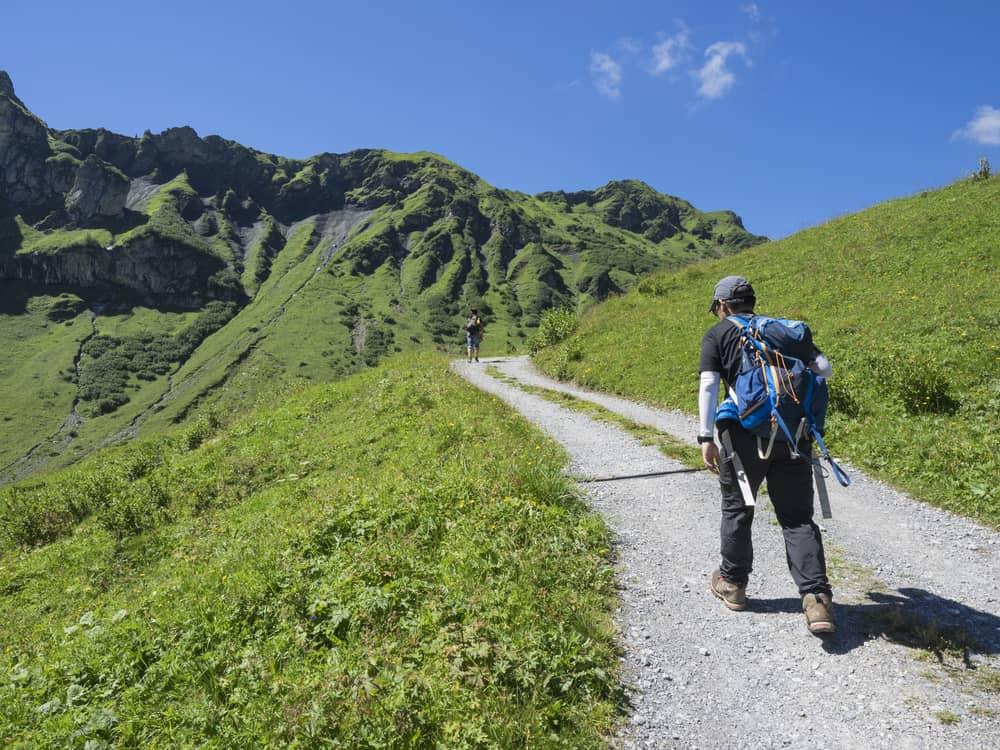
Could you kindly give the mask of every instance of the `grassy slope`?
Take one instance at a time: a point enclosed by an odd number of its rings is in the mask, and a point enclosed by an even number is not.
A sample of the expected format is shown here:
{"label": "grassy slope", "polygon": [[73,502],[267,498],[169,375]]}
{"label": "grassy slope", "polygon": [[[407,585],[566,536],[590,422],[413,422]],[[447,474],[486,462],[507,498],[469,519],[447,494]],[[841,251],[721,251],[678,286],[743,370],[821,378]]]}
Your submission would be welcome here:
{"label": "grassy slope", "polygon": [[[47,468],[69,464],[103,443],[131,433],[134,421],[148,434],[210,406],[228,413],[304,383],[338,379],[397,351],[435,348],[457,353],[465,344],[461,327],[470,307],[479,306],[488,322],[484,354],[521,351],[542,310],[555,305],[585,306],[652,270],[732,251],[758,239],[742,230],[734,216],[698,213],[692,206],[634,181],[615,182],[589,192],[532,196],[496,189],[446,159],[426,153],[359,152],[338,157],[316,157],[292,170],[293,162],[280,162],[294,177],[271,207],[287,218],[297,192],[301,212],[316,211],[287,241],[272,214],[220,189],[193,164],[162,184],[124,223],[116,219],[100,230],[37,229],[16,216],[0,221],[0,255],[71,254],[87,247],[130,253],[138,243],[162,243],[176,253],[189,251],[183,263],[201,264],[204,273],[193,281],[192,299],[239,299],[240,284],[253,301],[181,363],[170,359],[171,379],[163,365],[122,375],[123,352],[145,348],[143,357],[128,356],[127,362],[154,360],[171,348],[168,313],[145,328],[153,343],[124,342],[117,348],[95,340],[99,356],[83,358],[79,384],[85,422],[45,450]],[[8,462],[57,428],[68,415],[74,396],[70,387],[57,384],[60,392],[17,409],[6,426]],[[373,206],[330,260],[330,237],[318,237],[328,222],[323,210],[343,207],[332,186],[350,172],[353,187],[343,197],[349,206]],[[19,332],[5,310],[0,312],[0,348]],[[65,365],[74,353],[69,345],[42,357]],[[117,316],[100,315],[97,333],[110,334]],[[669,238],[660,231],[668,213],[677,222]],[[254,236],[244,259],[236,228],[244,239]],[[101,300],[86,289],[74,289],[92,304]],[[55,342],[48,334],[38,339],[36,348]],[[76,148],[52,140],[53,147],[76,152]],[[25,395],[19,379],[8,385]],[[258,154],[258,160],[276,165],[272,157]]]}
{"label": "grassy slope", "polygon": [[819,345],[829,354],[835,368],[829,429],[833,452],[928,501],[1000,527],[1000,460],[1000,373],[1000,293],[996,283],[1000,261],[1000,180],[967,182],[880,205],[723,260],[709,262],[642,280],[632,291],[589,312],[575,336],[537,356],[542,369],[592,386],[691,411],[695,410],[699,337],[712,322],[705,309],[716,280],[736,272],[750,277],[759,292],[758,312],[809,320]]}
{"label": "grassy slope", "polygon": [[[0,346],[12,354],[0,371],[0,403],[7,404],[0,418],[0,468],[22,455],[27,448],[55,434],[71,411],[77,391],[73,378],[73,363],[81,342],[93,333],[112,336],[126,336],[144,332],[175,334],[196,317],[198,313],[173,313],[138,307],[126,313],[98,316],[92,323],[90,314],[86,311],[64,322],[50,321],[45,314],[56,299],[51,297],[32,297],[23,313],[6,316],[0,332]],[[127,428],[130,422],[158,399],[168,385],[166,376],[144,382],[132,376],[128,386],[129,403],[113,413],[89,418],[73,430],[75,435],[68,450],[62,453],[54,452],[47,465],[50,469],[64,466],[100,446],[109,436]]]}
{"label": "grassy slope", "polygon": [[[182,416],[210,392],[212,403],[221,396],[227,408],[254,403],[263,389],[267,398],[272,398],[276,391],[285,391],[301,383],[309,372],[299,372],[298,366],[305,355],[301,350],[319,354],[331,348],[323,342],[329,336],[345,335],[343,329],[325,325],[322,319],[332,304],[313,299],[306,289],[319,278],[316,269],[322,248],[317,245],[313,221],[307,221],[295,228],[273,262],[270,275],[252,301],[224,327],[204,341],[174,375],[176,394],[149,420],[149,429],[154,431],[163,428]],[[299,310],[309,321],[297,330],[286,328]],[[232,393],[221,394],[214,391],[241,373]],[[337,370],[335,361],[329,368],[342,376],[347,367]],[[329,379],[332,373],[324,372],[317,379]],[[343,342],[338,342],[337,355],[343,350]],[[277,347],[277,354],[268,351]]]}
{"label": "grassy slope", "polygon": [[71,411],[77,388],[69,378],[80,343],[92,332],[89,316],[81,314],[62,322],[51,320],[47,314],[57,299],[47,296],[30,298],[22,313],[2,316],[3,325],[0,329],[0,345],[4,354],[0,361],[0,469],[10,463],[57,430]]}
{"label": "grassy slope", "polygon": [[0,675],[0,736],[12,747],[60,746],[92,740],[142,747],[295,745],[302,747],[599,747],[616,711],[615,656],[608,612],[612,593],[607,534],[599,520],[585,511],[559,473],[565,456],[520,418],[447,372],[444,361],[424,355],[399,359],[346,381],[305,391],[281,406],[252,414],[214,437],[204,423],[154,443],[137,443],[98,455],[33,489],[0,492],[0,619],[5,623]]}
{"label": "grassy slope", "polygon": [[[68,451],[52,460],[47,467],[55,468],[67,465],[104,444],[108,437],[128,428],[132,421],[159,398],[168,386],[168,377],[162,376],[150,381],[145,381],[132,376],[128,382],[127,391],[129,398],[128,404],[109,414],[88,417],[76,430],[77,434]],[[175,335],[197,318],[198,312],[166,312],[144,307],[135,307],[125,313],[96,316],[92,329],[101,336],[122,337],[145,333]]]}

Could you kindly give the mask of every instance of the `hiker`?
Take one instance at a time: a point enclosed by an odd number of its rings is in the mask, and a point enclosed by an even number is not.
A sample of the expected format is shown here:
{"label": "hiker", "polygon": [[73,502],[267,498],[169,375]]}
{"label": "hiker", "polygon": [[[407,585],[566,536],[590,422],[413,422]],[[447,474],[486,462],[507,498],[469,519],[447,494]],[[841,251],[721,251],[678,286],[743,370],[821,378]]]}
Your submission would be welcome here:
{"label": "hiker", "polygon": [[[720,320],[703,335],[700,358],[699,441],[705,466],[719,475],[722,498],[721,539],[721,565],[711,575],[710,591],[732,610],[746,609],[746,589],[753,562],[751,527],[754,516],[753,498],[766,478],[769,495],[783,533],[789,570],[799,589],[808,630],[817,635],[835,632],[832,608],[832,591],[828,580],[821,531],[813,520],[813,479],[811,443],[808,433],[796,432],[798,456],[783,433],[771,423],[772,438],[769,453],[761,447],[769,442],[742,427],[735,407],[727,414],[725,409],[717,416],[719,381],[724,380],[731,394],[744,365],[743,326],[754,317],[755,292],[749,281],[740,276],[726,276],[714,288],[710,311]],[[829,362],[815,346],[808,330],[803,324],[804,336],[794,350],[780,353],[800,360],[812,371],[828,379],[832,372]],[[713,427],[717,427],[723,453],[715,443]]]}
{"label": "hiker", "polygon": [[484,329],[484,324],[478,313],[477,309],[473,307],[469,318],[464,327],[466,334],[468,362],[472,362],[474,357],[475,362],[479,362],[479,351]]}

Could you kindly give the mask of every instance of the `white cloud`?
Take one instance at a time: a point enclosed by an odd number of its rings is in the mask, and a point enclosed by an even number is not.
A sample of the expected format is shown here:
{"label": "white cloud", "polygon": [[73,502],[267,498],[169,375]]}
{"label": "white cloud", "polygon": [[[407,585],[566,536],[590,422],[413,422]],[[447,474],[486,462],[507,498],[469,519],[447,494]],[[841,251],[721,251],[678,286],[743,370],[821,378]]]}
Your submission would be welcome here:
{"label": "white cloud", "polygon": [[623,73],[622,66],[607,53],[591,51],[590,72],[593,83],[599,93],[609,99],[616,100],[621,99],[621,89],[623,81]]}
{"label": "white cloud", "polygon": [[745,45],[740,42],[719,42],[711,44],[705,51],[706,63],[694,73],[695,78],[698,83],[697,93],[699,97],[712,100],[720,98],[728,92],[736,82],[735,76],[727,67],[727,59],[734,55],[740,55],[749,66]]}
{"label": "white cloud", "polygon": [[1000,109],[987,105],[977,108],[975,115],[968,123],[953,134],[953,138],[957,138],[976,142],[985,145],[1000,145]]}
{"label": "white cloud", "polygon": [[627,56],[634,56],[640,53],[643,47],[642,42],[632,37],[623,37],[618,40],[615,46],[622,53]]}
{"label": "white cloud", "polygon": [[689,30],[683,22],[678,22],[679,29],[677,33],[652,47],[652,64],[649,71],[653,75],[658,76],[674,68],[686,60],[691,46],[689,39]]}
{"label": "white cloud", "polygon": [[748,2],[741,6],[740,10],[749,17],[752,24],[757,24],[760,20],[760,9],[756,2]]}

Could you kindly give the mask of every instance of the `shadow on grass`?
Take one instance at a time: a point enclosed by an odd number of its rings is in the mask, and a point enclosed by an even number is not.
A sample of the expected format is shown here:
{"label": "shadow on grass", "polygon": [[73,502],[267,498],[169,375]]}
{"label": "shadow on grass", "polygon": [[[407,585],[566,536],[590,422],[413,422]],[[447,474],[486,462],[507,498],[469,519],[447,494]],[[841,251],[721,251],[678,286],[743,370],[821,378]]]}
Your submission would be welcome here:
{"label": "shadow on grass", "polygon": [[[836,603],[837,633],[824,638],[824,650],[833,654],[845,654],[878,637],[911,648],[929,652],[942,664],[947,658],[960,659],[971,669],[970,653],[1000,654],[1000,617],[918,588],[904,587],[896,593],[868,592],[866,603]],[[798,598],[752,599],[748,599],[748,611],[763,614],[801,614],[801,602]]]}
{"label": "shadow on grass", "polygon": [[18,281],[12,281],[0,279],[0,315],[19,315],[24,314],[27,310],[27,306],[31,293],[27,286]]}

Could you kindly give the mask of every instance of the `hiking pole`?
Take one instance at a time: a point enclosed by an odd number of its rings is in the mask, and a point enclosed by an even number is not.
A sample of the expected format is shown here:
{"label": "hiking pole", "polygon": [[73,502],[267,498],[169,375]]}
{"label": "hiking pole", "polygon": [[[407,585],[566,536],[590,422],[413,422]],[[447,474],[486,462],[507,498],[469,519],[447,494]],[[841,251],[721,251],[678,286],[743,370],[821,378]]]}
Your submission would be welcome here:
{"label": "hiking pole", "polygon": [[812,463],[814,479],[821,510],[822,518],[827,519],[832,519],[832,511],[824,473],[819,461],[817,460]]}
{"label": "hiking pole", "polygon": [[658,477],[677,474],[701,472],[707,469],[704,466],[699,468],[688,468],[638,474],[630,475],[606,477],[594,478],[574,477],[579,483],[594,483],[614,481],[633,479]]}
{"label": "hiking pole", "polygon": [[[731,460],[736,477],[738,486],[744,501],[744,506],[755,506],[755,496],[751,486],[739,454],[734,450],[730,436],[729,431],[727,430],[720,433],[720,439],[728,455],[726,459]],[[775,436],[772,433],[772,445]],[[767,451],[770,452],[770,446]]]}

